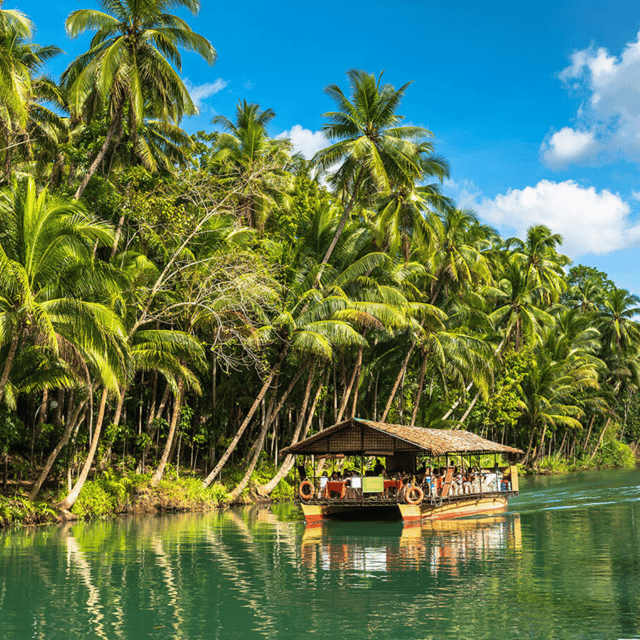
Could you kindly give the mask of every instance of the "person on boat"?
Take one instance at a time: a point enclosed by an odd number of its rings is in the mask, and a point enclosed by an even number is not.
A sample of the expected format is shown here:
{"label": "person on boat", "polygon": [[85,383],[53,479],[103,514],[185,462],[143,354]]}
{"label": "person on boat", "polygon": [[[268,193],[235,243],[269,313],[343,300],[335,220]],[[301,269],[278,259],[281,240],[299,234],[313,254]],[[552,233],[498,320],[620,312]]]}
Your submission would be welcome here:
{"label": "person on boat", "polygon": [[464,474],[463,485],[463,493],[468,494],[472,492],[473,475],[468,468],[468,471]]}
{"label": "person on boat", "polygon": [[451,487],[453,495],[459,495],[462,493],[463,481],[463,474],[459,471],[457,466],[454,471],[454,474],[452,483],[452,487]]}

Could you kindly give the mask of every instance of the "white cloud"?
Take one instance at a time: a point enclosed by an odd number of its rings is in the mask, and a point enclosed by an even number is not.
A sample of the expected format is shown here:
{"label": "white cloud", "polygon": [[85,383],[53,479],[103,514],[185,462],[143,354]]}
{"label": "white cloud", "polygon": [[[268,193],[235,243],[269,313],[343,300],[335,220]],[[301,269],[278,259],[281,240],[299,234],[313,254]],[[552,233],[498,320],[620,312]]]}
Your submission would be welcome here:
{"label": "white cloud", "polygon": [[184,83],[196,107],[201,108],[203,101],[226,88],[229,82],[220,78],[219,78],[212,82],[204,83],[200,85],[194,85],[188,78],[184,78]]}
{"label": "white cloud", "polygon": [[276,136],[277,139],[288,138],[292,144],[294,153],[299,153],[308,160],[312,158],[316,152],[324,148],[329,145],[329,141],[325,137],[321,131],[314,132],[304,128],[300,125],[296,124],[291,129]]}
{"label": "white cloud", "polygon": [[544,161],[550,166],[560,166],[586,158],[591,157],[598,151],[599,146],[595,139],[595,135],[593,131],[578,131],[568,127],[564,127],[559,131],[550,136],[542,145],[541,149]]}
{"label": "white cloud", "polygon": [[571,180],[558,183],[542,179],[534,188],[530,186],[520,190],[511,190],[492,199],[476,199],[474,208],[485,221],[498,227],[515,229],[518,236],[523,238],[531,225],[545,224],[565,239],[561,250],[572,258],[585,254],[606,254],[613,251],[630,247],[640,242],[640,225],[631,219],[631,208],[620,196],[607,190],[598,193],[594,187],[583,187]]}
{"label": "white cloud", "polygon": [[640,163],[640,32],[635,41],[627,43],[619,56],[612,55],[604,48],[589,48],[575,52],[571,57],[571,64],[558,75],[569,90],[582,92],[586,98],[576,114],[577,128],[564,127],[543,143],[542,150],[543,158],[551,167],[581,161],[599,151],[610,158],[622,157]]}

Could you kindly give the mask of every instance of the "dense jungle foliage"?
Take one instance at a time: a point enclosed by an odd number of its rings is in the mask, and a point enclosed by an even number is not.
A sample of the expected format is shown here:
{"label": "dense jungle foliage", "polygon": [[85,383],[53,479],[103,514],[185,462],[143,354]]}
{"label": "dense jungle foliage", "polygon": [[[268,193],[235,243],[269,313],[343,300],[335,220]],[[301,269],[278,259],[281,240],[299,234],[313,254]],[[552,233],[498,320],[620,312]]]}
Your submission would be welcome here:
{"label": "dense jungle foliage", "polygon": [[562,238],[543,225],[530,228],[525,238],[505,238],[441,193],[450,165],[436,153],[429,130],[402,124],[401,103],[409,84],[397,88],[365,70],[349,70],[345,82],[324,88],[336,110],[325,114],[323,131],[330,144],[309,161],[293,153],[290,142],[268,136],[273,110],[241,100],[234,115],[214,117],[210,131],[189,137],[179,124],[197,110],[181,78],[181,51],[194,51],[212,64],[217,56],[212,45],[169,9],[198,10],[198,0],[101,1],[103,12],[79,8],[66,19],[68,37],[93,33],[89,50],[71,62],[58,81],[42,74],[46,64],[60,49],[33,43],[34,24],[19,11],[0,9],[0,467],[5,494],[34,501],[43,490],[58,510],[71,510],[88,478],[96,495],[110,483],[119,485],[104,501],[135,484],[135,471],[153,488],[167,475],[196,477],[203,488],[221,480],[234,501],[250,488],[267,497],[290,471],[294,462],[278,450],[349,416],[436,428],[464,428],[525,450],[523,464],[534,469],[630,463],[630,445],[639,439],[640,326],[636,321],[640,300],[591,267],[573,266],[561,252]]}

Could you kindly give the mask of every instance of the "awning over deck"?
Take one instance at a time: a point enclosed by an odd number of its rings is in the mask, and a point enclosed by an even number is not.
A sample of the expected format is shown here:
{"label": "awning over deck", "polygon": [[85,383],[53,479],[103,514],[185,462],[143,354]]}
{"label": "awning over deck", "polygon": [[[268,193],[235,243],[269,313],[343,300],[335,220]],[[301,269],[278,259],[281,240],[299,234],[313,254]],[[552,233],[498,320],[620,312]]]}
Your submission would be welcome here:
{"label": "awning over deck", "polygon": [[457,430],[430,429],[375,422],[356,418],[352,418],[332,426],[296,444],[281,450],[281,454],[304,454],[325,455],[330,454],[363,455],[390,455],[413,452],[436,456],[448,454],[479,454],[492,453],[518,456],[524,452],[519,449],[503,445],[480,437],[467,431]]}

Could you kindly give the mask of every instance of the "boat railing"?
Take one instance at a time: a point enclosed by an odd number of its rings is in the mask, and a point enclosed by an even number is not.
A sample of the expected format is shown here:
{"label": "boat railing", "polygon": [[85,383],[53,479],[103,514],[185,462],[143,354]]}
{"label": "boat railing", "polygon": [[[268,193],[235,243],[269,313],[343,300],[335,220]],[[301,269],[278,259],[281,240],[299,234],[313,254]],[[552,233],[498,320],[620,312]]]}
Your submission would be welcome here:
{"label": "boat railing", "polygon": [[512,496],[519,492],[513,490],[509,476],[498,471],[479,472],[454,479],[447,474],[443,477],[429,477],[416,480],[415,476],[400,478],[388,478],[381,476],[358,476],[331,478],[325,476],[311,480],[305,480],[300,485],[299,497],[305,502],[311,504],[387,504],[431,502],[435,503],[459,501],[477,497],[488,497],[493,495]]}

